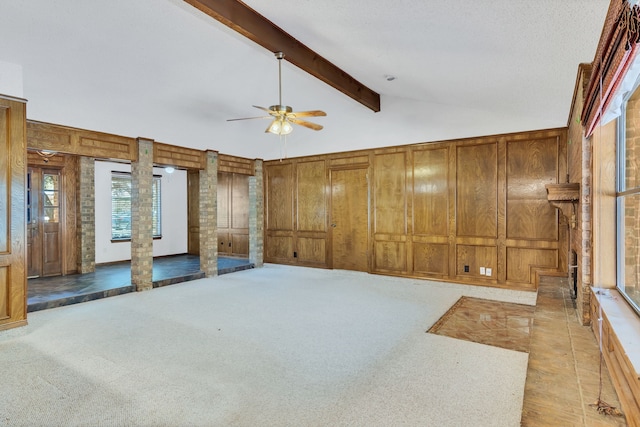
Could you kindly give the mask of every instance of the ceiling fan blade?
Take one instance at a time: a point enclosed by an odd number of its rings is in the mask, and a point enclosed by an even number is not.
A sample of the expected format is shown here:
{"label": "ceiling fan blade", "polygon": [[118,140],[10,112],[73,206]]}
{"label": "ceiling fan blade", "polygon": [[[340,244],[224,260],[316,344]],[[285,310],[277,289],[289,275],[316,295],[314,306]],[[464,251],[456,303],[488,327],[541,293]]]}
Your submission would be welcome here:
{"label": "ceiling fan blade", "polygon": [[254,105],[251,105],[255,108],[257,108],[264,111],[268,113],[272,116],[277,116],[279,115],[278,112],[272,110],[268,108],[263,107]]}
{"label": "ceiling fan blade", "polygon": [[270,119],[273,117],[269,116],[261,116],[259,117],[253,117],[243,118],[227,119],[227,121],[237,121],[246,120],[259,119],[263,119],[267,118]]}
{"label": "ceiling fan blade", "polygon": [[293,118],[306,117],[313,117],[324,116],[328,115],[323,111],[319,110],[313,110],[309,111],[293,112],[286,115]]}
{"label": "ceiling fan blade", "polygon": [[288,117],[287,120],[292,123],[306,127],[310,129],[318,131],[324,128],[322,126],[314,123],[299,119]]}

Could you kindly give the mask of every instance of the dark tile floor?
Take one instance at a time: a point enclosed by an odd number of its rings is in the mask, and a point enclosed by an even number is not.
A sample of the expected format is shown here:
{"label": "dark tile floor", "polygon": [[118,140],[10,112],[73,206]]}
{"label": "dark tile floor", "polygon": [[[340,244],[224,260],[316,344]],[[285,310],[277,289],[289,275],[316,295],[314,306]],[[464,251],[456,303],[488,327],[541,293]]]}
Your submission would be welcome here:
{"label": "dark tile floor", "polygon": [[[28,279],[28,290],[27,311],[31,312],[113,296],[131,292],[135,290],[131,283],[131,275],[130,262],[121,262],[97,266],[94,273]],[[199,256],[186,254],[154,258],[153,267],[153,287],[159,287],[196,279],[204,277],[204,273],[200,269]],[[247,258],[218,257],[218,275],[225,274],[254,267]]]}

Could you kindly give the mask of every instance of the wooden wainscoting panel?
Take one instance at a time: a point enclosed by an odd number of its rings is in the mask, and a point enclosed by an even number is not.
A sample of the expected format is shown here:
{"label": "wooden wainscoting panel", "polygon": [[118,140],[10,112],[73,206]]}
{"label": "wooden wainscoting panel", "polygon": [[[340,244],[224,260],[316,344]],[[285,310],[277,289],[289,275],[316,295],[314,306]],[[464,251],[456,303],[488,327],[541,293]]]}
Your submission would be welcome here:
{"label": "wooden wainscoting panel", "polygon": [[73,152],[74,150],[71,137],[72,133],[69,128],[62,127],[44,123],[27,121],[27,143],[29,148],[40,150],[58,151],[69,152]]}
{"label": "wooden wainscoting panel", "polygon": [[198,170],[188,170],[187,175],[187,185],[188,199],[187,203],[188,229],[188,246],[187,250],[189,254],[195,255],[199,255],[200,251],[200,245],[199,238],[200,234],[199,219],[199,186],[200,174]]}
{"label": "wooden wainscoting panel", "polygon": [[3,155],[0,155],[0,253],[7,254],[10,252],[10,218],[11,196],[11,166],[10,162],[11,158],[8,154],[12,152],[10,133],[11,129],[10,122],[10,110],[0,103],[0,151]]}
{"label": "wooden wainscoting panel", "polygon": [[254,161],[250,159],[227,155],[219,153],[218,156],[218,171],[223,172],[235,173],[252,176],[254,175]]}
{"label": "wooden wainscoting panel", "polygon": [[275,236],[271,235],[266,240],[266,257],[269,262],[279,262],[290,263],[293,258],[293,238],[290,236]]}
{"label": "wooden wainscoting panel", "polygon": [[374,181],[373,185],[374,203],[374,233],[407,234],[406,185],[406,152],[386,154],[375,154],[374,159]]}
{"label": "wooden wainscoting panel", "polygon": [[444,276],[449,276],[449,245],[445,243],[423,243],[413,242],[413,271],[417,273],[426,274],[432,274]]}
{"label": "wooden wainscoting panel", "polygon": [[365,155],[359,155],[355,156],[343,157],[334,158],[330,159],[330,167],[334,168],[337,167],[345,166],[364,165],[368,165],[369,161],[369,157],[366,153]]}
{"label": "wooden wainscoting panel", "polygon": [[548,203],[545,185],[557,182],[558,170],[558,137],[549,138],[518,141],[512,141],[507,144],[507,165],[506,169],[507,189],[507,238],[514,239],[541,240],[558,240],[558,218],[556,209]]}
{"label": "wooden wainscoting panel", "polygon": [[315,264],[325,266],[326,264],[326,238],[322,237],[323,238],[298,237],[296,246],[297,248],[297,256],[299,263],[308,264]]}
{"label": "wooden wainscoting panel", "polygon": [[375,256],[374,260],[375,264],[375,270],[380,271],[407,272],[407,253],[406,242],[398,241],[374,241],[374,250]]}
{"label": "wooden wainscoting panel", "polygon": [[218,230],[223,230],[227,231],[230,227],[230,174],[219,172],[217,176],[217,226]]}
{"label": "wooden wainscoting panel", "polygon": [[135,145],[127,138],[123,138],[107,135],[99,135],[88,136],[80,135],[76,152],[81,155],[93,157],[112,158],[131,160],[135,160]]}
{"label": "wooden wainscoting panel", "polygon": [[9,268],[5,266],[0,266],[0,320],[8,319],[10,317],[9,312],[9,301],[10,291],[9,272]]}
{"label": "wooden wainscoting panel", "polygon": [[552,249],[525,248],[517,247],[508,247],[506,251],[507,255],[506,268],[507,273],[506,278],[508,282],[515,282],[520,283],[535,284],[534,268],[542,268],[553,269],[558,268],[558,249]]}
{"label": "wooden wainscoting panel", "polygon": [[[497,276],[497,246],[493,245],[474,245],[458,244],[456,247],[456,275],[461,276],[485,279],[491,279],[495,280]],[[492,269],[492,276],[480,275],[480,267],[488,268]],[[465,272],[465,266],[469,266],[469,272]]]}
{"label": "wooden wainscoting panel", "polygon": [[413,235],[447,236],[449,232],[449,198],[448,175],[449,148],[445,146],[440,148],[423,150],[414,150],[413,155],[413,204]]}
{"label": "wooden wainscoting panel", "polygon": [[204,163],[206,160],[206,154],[204,151],[188,148],[171,145],[158,142],[154,142],[153,147],[154,154],[153,157],[154,164],[173,166],[189,169],[204,169]]}
{"label": "wooden wainscoting panel", "polygon": [[231,179],[231,193],[230,204],[231,228],[237,230],[245,230],[248,235],[249,221],[249,176],[241,174],[233,173]]}
{"label": "wooden wainscoting panel", "polygon": [[456,152],[457,163],[456,168],[456,216],[457,236],[489,237],[497,238],[497,143],[479,144],[458,146]]}
{"label": "wooden wainscoting panel", "polygon": [[293,164],[289,161],[276,164],[265,164],[265,178],[266,202],[265,210],[266,220],[266,228],[269,230],[293,230]]}
{"label": "wooden wainscoting panel", "polygon": [[302,161],[297,163],[296,177],[296,181],[297,231],[326,231],[327,225],[327,215],[326,172],[324,160],[306,162]]}
{"label": "wooden wainscoting panel", "polygon": [[242,233],[230,233],[230,236],[232,245],[232,249],[231,254],[239,256],[249,256],[249,238],[248,234]]}

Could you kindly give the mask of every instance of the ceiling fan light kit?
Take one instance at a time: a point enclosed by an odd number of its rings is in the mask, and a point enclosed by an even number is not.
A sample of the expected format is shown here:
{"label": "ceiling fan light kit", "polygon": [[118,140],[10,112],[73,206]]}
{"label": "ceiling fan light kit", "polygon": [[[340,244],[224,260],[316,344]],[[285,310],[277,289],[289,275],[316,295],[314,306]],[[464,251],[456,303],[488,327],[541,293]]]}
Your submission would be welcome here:
{"label": "ceiling fan light kit", "polygon": [[268,108],[253,105],[253,107],[264,111],[270,115],[268,116],[254,117],[234,119],[229,119],[226,121],[233,121],[266,118],[273,118],[273,120],[264,132],[279,135],[287,135],[291,133],[293,129],[292,123],[298,125],[317,131],[321,130],[323,126],[300,119],[300,117],[315,117],[326,116],[325,111],[317,110],[297,112],[293,111],[292,107],[282,104],[282,79],[281,62],[284,57],[284,53],[276,51],[275,55],[278,60],[279,94],[279,103]]}

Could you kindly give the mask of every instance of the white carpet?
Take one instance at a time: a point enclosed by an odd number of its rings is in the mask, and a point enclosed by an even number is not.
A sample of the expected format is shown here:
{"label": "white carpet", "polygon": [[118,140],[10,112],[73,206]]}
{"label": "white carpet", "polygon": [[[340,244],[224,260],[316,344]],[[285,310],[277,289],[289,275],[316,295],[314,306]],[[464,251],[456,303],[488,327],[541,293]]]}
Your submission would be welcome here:
{"label": "white carpet", "polygon": [[268,265],[261,268],[29,314],[29,326],[0,333],[0,426],[327,426],[344,425],[367,426],[519,426],[528,355],[518,352],[424,333],[462,295],[533,305],[537,296],[533,293],[388,277],[351,272]]}

